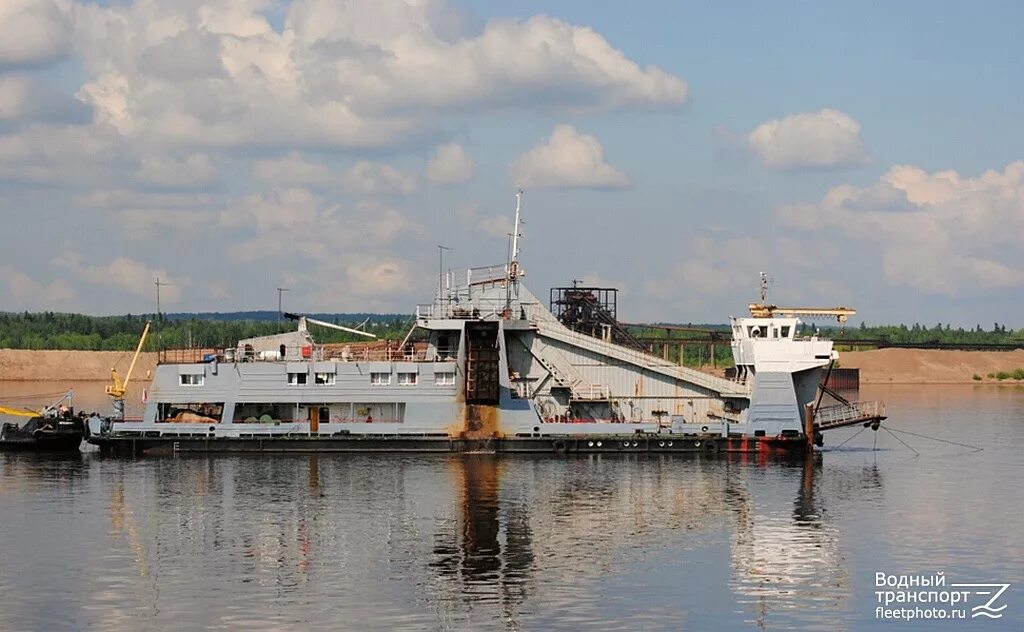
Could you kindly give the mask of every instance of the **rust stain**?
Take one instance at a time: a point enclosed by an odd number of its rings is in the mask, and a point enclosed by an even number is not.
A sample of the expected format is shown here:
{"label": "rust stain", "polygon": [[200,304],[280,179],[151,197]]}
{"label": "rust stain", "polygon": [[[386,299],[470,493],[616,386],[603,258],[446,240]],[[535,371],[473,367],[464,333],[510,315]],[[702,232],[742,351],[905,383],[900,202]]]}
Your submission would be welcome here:
{"label": "rust stain", "polygon": [[450,437],[464,439],[488,439],[504,436],[500,424],[500,412],[498,406],[477,404],[460,404],[459,419],[448,427],[448,433]]}

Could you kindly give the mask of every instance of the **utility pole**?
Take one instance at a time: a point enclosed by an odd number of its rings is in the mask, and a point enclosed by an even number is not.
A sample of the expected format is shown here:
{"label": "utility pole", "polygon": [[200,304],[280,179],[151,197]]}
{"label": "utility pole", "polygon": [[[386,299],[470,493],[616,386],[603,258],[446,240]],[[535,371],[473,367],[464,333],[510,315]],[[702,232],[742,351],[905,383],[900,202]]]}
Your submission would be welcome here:
{"label": "utility pole", "polygon": [[158,276],[155,281],[156,291],[156,330],[158,345],[158,351],[162,349],[162,345],[160,333],[161,314],[160,301],[160,289],[164,286],[169,286],[173,284],[165,282],[161,282]]}
{"label": "utility pole", "polygon": [[290,288],[277,287],[278,297],[278,325],[280,325],[282,321],[283,312],[282,305],[282,296],[284,292],[290,291]]}
{"label": "utility pole", "polygon": [[443,282],[444,272],[443,259],[445,251],[450,251],[453,249],[439,244],[437,247],[439,251],[439,269],[438,292],[438,303],[440,304],[443,294]]}

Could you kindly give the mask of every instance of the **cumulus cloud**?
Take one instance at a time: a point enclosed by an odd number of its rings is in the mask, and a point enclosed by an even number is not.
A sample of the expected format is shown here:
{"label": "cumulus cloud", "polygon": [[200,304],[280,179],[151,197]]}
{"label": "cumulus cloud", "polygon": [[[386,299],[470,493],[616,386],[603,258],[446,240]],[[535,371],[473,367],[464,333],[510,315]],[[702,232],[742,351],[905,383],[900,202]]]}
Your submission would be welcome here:
{"label": "cumulus cloud", "polygon": [[824,168],[856,165],[865,163],[869,157],[867,150],[859,135],[861,127],[858,122],[843,112],[832,109],[824,109],[817,112],[796,114],[763,123],[747,135],[748,146],[766,167],[777,169]]}
{"label": "cumulus cloud", "polygon": [[353,148],[379,147],[404,143],[419,130],[434,125],[430,112],[453,108],[476,109],[497,105],[525,108],[610,109],[626,107],[674,107],[686,100],[687,86],[683,80],[655,67],[640,67],[593,30],[543,16],[522,20],[498,19],[488,22],[481,32],[445,33],[452,11],[441,1],[340,3],[329,0],[296,0],[288,5],[282,30],[276,30],[262,13],[265,1],[182,3],[137,2],[107,6],[62,0],[68,11],[30,11],[33,25],[66,25],[87,77],[77,96],[92,108],[97,122],[119,134],[149,142],[184,144],[205,148],[260,145]]}
{"label": "cumulus cloud", "polygon": [[0,5],[0,66],[30,66],[62,57],[68,50],[71,41],[72,25],[72,2],[59,0],[4,0]]}
{"label": "cumulus cloud", "polygon": [[416,176],[399,170],[389,165],[383,163],[367,161],[359,161],[343,174],[341,181],[346,190],[357,195],[370,196],[386,194],[392,194],[409,195],[416,189]]}
{"label": "cumulus cloud", "polygon": [[866,187],[843,185],[830,189],[819,203],[787,206],[779,209],[778,214],[789,225],[809,230],[838,231],[852,240],[859,252],[877,251],[881,257],[884,274],[891,284],[909,287],[926,293],[956,296],[979,290],[1021,288],[1024,284],[1024,267],[1020,260],[1020,239],[1024,232],[1024,162],[1013,162],[1002,171],[990,170],[976,177],[964,177],[954,170],[930,173],[913,166],[894,166],[875,183]]}
{"label": "cumulus cloud", "polygon": [[155,295],[155,283],[158,278],[169,285],[161,288],[161,300],[165,305],[180,302],[182,287],[189,283],[188,278],[170,275],[164,268],[151,268],[144,263],[127,257],[118,257],[107,263],[95,263],[74,250],[66,250],[50,262],[56,267],[64,269],[77,279],[99,286],[118,288],[135,296],[148,299]]}
{"label": "cumulus cloud", "polygon": [[426,175],[429,181],[436,184],[456,184],[466,182],[474,176],[474,162],[460,145],[453,143],[439,146],[427,166]]}
{"label": "cumulus cloud", "polygon": [[569,125],[560,125],[555,127],[551,136],[516,159],[509,167],[509,175],[516,184],[537,188],[621,188],[630,186],[631,182],[627,176],[605,162],[603,148],[595,137],[579,133],[575,128]]}
{"label": "cumulus cloud", "polygon": [[50,310],[69,311],[69,307],[77,298],[77,294],[72,286],[64,279],[57,279],[48,283],[39,281],[10,266],[0,266],[0,287],[4,287],[8,302],[4,308],[12,310],[36,310],[45,309]]}

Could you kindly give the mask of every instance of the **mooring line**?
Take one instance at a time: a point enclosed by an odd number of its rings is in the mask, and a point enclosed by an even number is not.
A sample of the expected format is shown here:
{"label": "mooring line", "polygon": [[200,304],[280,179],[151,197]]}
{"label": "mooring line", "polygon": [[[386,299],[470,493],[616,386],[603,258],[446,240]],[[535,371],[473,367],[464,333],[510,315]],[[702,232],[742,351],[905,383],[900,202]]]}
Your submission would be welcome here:
{"label": "mooring line", "polygon": [[904,441],[893,432],[889,429],[883,426],[880,428],[888,432],[892,436],[898,441],[913,452],[915,453],[915,456],[920,456],[919,452]]}
{"label": "mooring line", "polygon": [[975,451],[983,451],[984,448],[977,446],[938,438],[904,430],[885,428],[891,432],[897,432],[931,440],[935,441],[972,449]]}
{"label": "mooring line", "polygon": [[867,427],[862,427],[861,429],[836,446],[830,448],[830,450],[835,450],[841,447],[851,440],[853,439],[863,432]]}

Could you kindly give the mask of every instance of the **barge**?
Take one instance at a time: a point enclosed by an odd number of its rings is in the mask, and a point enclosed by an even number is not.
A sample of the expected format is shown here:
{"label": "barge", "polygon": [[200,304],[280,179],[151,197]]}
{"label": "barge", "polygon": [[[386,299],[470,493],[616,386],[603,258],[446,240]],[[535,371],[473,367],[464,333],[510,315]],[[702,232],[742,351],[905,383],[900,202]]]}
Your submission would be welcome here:
{"label": "barge", "polygon": [[[830,340],[797,336],[798,319],[752,311],[753,317],[732,319],[734,359],[740,371],[732,381],[685,367],[616,341],[610,326],[586,333],[574,330],[526,288],[519,262],[519,199],[517,195],[512,245],[507,263],[442,276],[434,302],[416,307],[415,324],[401,343],[327,345],[316,342],[310,326],[338,326],[299,316],[294,331],[238,341],[236,346],[218,350],[161,352],[141,420],[122,416],[90,418],[86,439],[106,453],[375,451],[382,452],[541,452],[545,453],[632,452],[746,453],[802,457],[819,434],[807,405],[815,401],[824,368],[837,357]],[[846,425],[865,421],[856,404],[847,403]]]}

